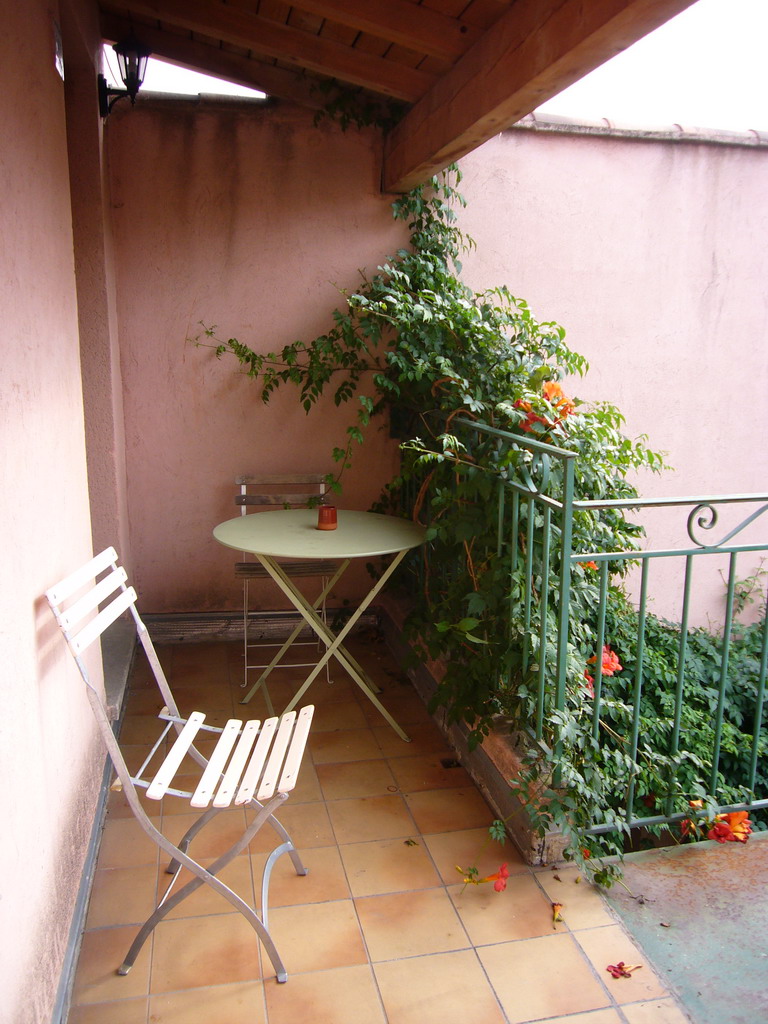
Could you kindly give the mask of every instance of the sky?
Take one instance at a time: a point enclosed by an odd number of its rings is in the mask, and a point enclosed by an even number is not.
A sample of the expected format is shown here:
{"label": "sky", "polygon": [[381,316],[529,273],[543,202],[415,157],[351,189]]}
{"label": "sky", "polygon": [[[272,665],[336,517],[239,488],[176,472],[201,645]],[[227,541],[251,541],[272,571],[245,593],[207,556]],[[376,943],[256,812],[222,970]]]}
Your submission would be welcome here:
{"label": "sky", "polygon": [[[674,125],[735,131],[768,130],[768,58],[765,51],[768,40],[768,0],[698,0],[691,7],[540,107],[538,112],[594,121],[604,118],[622,126],[659,127]],[[185,93],[214,92],[238,95],[259,95],[263,94],[151,59],[144,85],[145,90]],[[106,47],[108,64],[115,67],[114,54]]]}

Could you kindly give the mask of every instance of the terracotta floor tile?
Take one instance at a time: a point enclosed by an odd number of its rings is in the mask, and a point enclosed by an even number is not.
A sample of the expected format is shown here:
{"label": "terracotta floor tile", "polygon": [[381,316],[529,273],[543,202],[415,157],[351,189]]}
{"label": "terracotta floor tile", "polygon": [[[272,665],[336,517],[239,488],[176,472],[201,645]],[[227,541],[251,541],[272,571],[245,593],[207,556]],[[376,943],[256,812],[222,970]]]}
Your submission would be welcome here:
{"label": "terracotta floor tile", "polygon": [[[227,851],[242,835],[245,830],[245,812],[241,807],[221,813],[203,827],[190,844],[189,855],[197,860],[215,858]],[[187,831],[201,815],[192,813],[170,815],[163,820],[163,832],[173,843],[178,844]]]}
{"label": "terracotta floor tile", "polygon": [[[412,757],[392,758],[389,762],[392,772],[400,789],[405,793],[434,789],[467,787],[473,785],[470,776],[453,758],[441,758],[439,754],[423,754]],[[442,762],[444,760],[453,767],[445,767]]]}
{"label": "terracotta floor tile", "polygon": [[173,688],[173,693],[179,709],[184,716],[196,710],[205,712],[205,725],[222,726],[222,718],[234,717],[243,718],[255,717],[238,704],[237,714],[234,713],[231,690],[228,684],[223,681],[213,685],[205,680],[181,687],[176,684]]}
{"label": "terracotta floor tile", "polygon": [[[579,931],[574,936],[589,958],[599,976],[605,976],[606,984],[618,1004],[663,998],[669,995],[646,959],[619,924],[609,926]],[[621,960],[630,965],[643,964],[642,969],[633,972],[630,978],[612,979],[606,971],[607,965],[616,963]]]}
{"label": "terracotta floor tile", "polygon": [[536,1023],[538,1024],[623,1024],[616,1009],[603,1009],[574,1015],[561,1016],[550,1018]]}
{"label": "terracotta floor tile", "polygon": [[350,843],[402,837],[407,838],[415,834],[417,830],[410,814],[400,794],[384,796],[359,798],[329,802],[327,806],[337,841],[341,845]]}
{"label": "terracotta floor tile", "polygon": [[476,867],[480,877],[484,877],[498,870],[502,863],[506,863],[510,874],[529,872],[529,868],[524,862],[520,853],[510,840],[506,840],[503,844],[490,840],[488,828],[476,828],[423,836],[424,841],[434,861],[443,881],[448,884],[455,883],[459,878],[457,866],[465,868]]}
{"label": "terracotta floor tile", "polygon": [[563,904],[562,917],[570,930],[595,927],[616,923],[615,919],[603,899],[598,889],[583,879],[577,884],[575,880],[580,877],[576,868],[560,868],[556,871],[538,873],[536,877],[552,902],[557,902]]}
{"label": "terracotta floor tile", "polygon": [[108,1003],[101,1003],[73,1007],[70,1011],[67,1018],[67,1024],[147,1024],[148,1002],[145,998],[112,1001]]}
{"label": "terracotta floor tile", "polygon": [[551,934],[544,937],[481,947],[477,953],[499,998],[511,1024],[550,1018],[606,1007],[610,1004],[610,999],[571,936],[567,934]]}
{"label": "terracotta floor tile", "polygon": [[376,760],[339,763],[318,764],[316,770],[324,798],[330,800],[379,795],[395,792],[397,788],[393,775],[386,760],[381,758]]}
{"label": "terracotta floor tile", "polygon": [[[434,723],[424,703],[414,689],[409,680],[405,685],[395,681],[376,679],[382,687],[382,692],[378,696],[382,703],[398,722],[404,727],[425,726]],[[374,726],[382,725],[380,714],[372,703],[362,698],[360,701],[363,712],[368,723]]]}
{"label": "terracotta floor tile", "polygon": [[478,791],[473,788],[464,787],[446,790],[431,790],[404,795],[405,799],[420,832],[425,834],[467,829],[490,825],[494,819],[494,815]]}
{"label": "terracotta floor tile", "polygon": [[290,796],[288,806],[310,802],[322,801],[323,796],[316,768],[312,761],[310,753],[306,752],[301,765],[296,786]]}
{"label": "terracotta floor tile", "polygon": [[406,731],[409,737],[409,742],[403,741],[388,724],[373,724],[373,731],[382,753],[388,758],[438,753],[442,756],[455,756],[448,746],[441,732],[433,722],[410,725]]}
{"label": "terracotta floor tile", "polygon": [[[134,818],[133,814],[124,792],[120,790],[111,790],[108,797],[106,821],[122,818]],[[137,790],[139,801],[150,818],[158,816],[158,802],[147,799],[144,790]],[[138,767],[148,751],[144,752],[135,764],[128,764],[130,771]],[[124,754],[128,748],[124,748]]]}
{"label": "terracotta floor tile", "polygon": [[233,984],[191,989],[151,996],[149,1003],[150,1009],[149,1024],[266,1024],[264,986],[262,982],[245,982]]}
{"label": "terracotta floor tile", "polygon": [[[228,983],[260,980],[262,976],[260,962],[260,943],[252,927],[241,914],[225,914],[192,919],[164,921],[155,928],[150,993],[154,994]],[[264,957],[264,973],[267,978],[274,979],[274,970],[265,952]]]}
{"label": "terracotta floor tile", "polygon": [[202,680],[212,682],[220,678],[227,678],[229,669],[227,653],[224,645],[214,642],[203,643],[183,644],[173,645],[170,669],[165,668],[174,691]]}
{"label": "terracotta floor tile", "polygon": [[[222,895],[217,892],[208,884],[203,884],[166,915],[165,920],[172,920],[217,914],[238,913],[237,909]],[[255,900],[250,859],[244,854],[234,858],[218,875],[220,880],[252,907],[256,907]],[[157,898],[159,899],[165,891],[172,877],[162,869],[157,876]],[[174,894],[194,876],[186,868],[182,868],[172,890]],[[205,868],[213,862],[208,858],[201,862]]]}
{"label": "terracotta floor tile", "polygon": [[366,964],[367,958],[358,920],[352,900],[340,901],[272,909],[269,916],[269,930],[289,973],[289,983],[294,975],[306,972]]}
{"label": "terracotta floor tile", "polygon": [[352,893],[357,897],[427,888],[439,885],[440,879],[420,838],[409,841],[398,839],[342,845],[340,851]]}
{"label": "terracotta floor tile", "polygon": [[503,1024],[504,1018],[493,992],[473,951],[465,950],[376,964],[374,968],[387,1015],[388,1024]]}
{"label": "terracotta floor tile", "polygon": [[[350,898],[350,890],[338,848],[334,846],[303,849],[299,851],[303,863],[308,869],[308,875],[298,876],[289,855],[282,855],[274,866],[270,879],[269,902],[270,907],[289,906]],[[251,854],[254,881],[257,888],[257,898],[260,899],[260,887],[264,864],[267,856],[266,852]]]}
{"label": "terracotta floor tile", "polygon": [[98,869],[95,873],[85,928],[90,929],[129,924],[142,924],[154,909],[157,867],[154,863],[135,867]]}
{"label": "terracotta floor tile", "polygon": [[286,985],[265,985],[269,1024],[301,1024],[306,1021],[315,1024],[387,1024],[371,969],[365,965],[290,976]]}
{"label": "terracotta floor tile", "polygon": [[343,730],[331,732],[310,733],[309,748],[315,765],[325,763],[366,761],[382,757],[372,730],[363,727],[363,729]]}
{"label": "terracotta floor tile", "polygon": [[672,998],[666,998],[622,1006],[622,1010],[629,1024],[689,1024],[689,1018],[678,1006]]}
{"label": "terracotta floor tile", "polygon": [[330,731],[367,729],[368,723],[361,707],[354,699],[344,701],[326,702],[317,705],[313,719],[312,728],[314,733]]}
{"label": "terracotta floor tile", "polygon": [[[293,803],[289,800],[278,813],[279,820],[289,834],[295,846],[300,851],[317,847],[335,845],[335,838],[325,803]],[[277,843],[276,832],[266,823],[256,835],[249,848],[251,853],[272,849]],[[248,810],[249,815],[254,813]]]}
{"label": "terracotta floor tile", "polygon": [[[111,792],[89,922],[81,950],[69,1024],[388,1024],[684,1024],[685,1018],[591,886],[573,883],[575,868],[531,870],[513,845],[490,842],[487,826],[495,816],[461,768],[442,765],[454,756],[395,659],[380,645],[355,640],[349,647],[382,689],[381,700],[413,738],[404,743],[336,663],[330,685],[322,673],[299,703],[317,705],[315,725],[296,789],[278,816],[292,836],[310,874],[298,877],[287,854],[273,865],[269,926],[289,974],[288,985],[277,984],[272,965],[248,921],[205,885],[157,927],[127,978],[116,974],[139,924],[151,911],[165,858],[133,820],[123,793]],[[160,657],[182,703],[206,711],[212,721],[266,717],[262,693],[243,706],[241,644],[161,645]],[[246,851],[221,876],[249,902],[260,898],[261,873],[269,851],[281,840],[266,824]],[[141,652],[131,678],[125,735],[138,741],[155,734],[157,695]],[[192,843],[192,854],[207,864],[239,838],[252,811],[238,810],[217,816]],[[152,803],[140,792],[141,801],[175,841],[199,817],[181,797]],[[511,874],[505,893],[495,893],[490,885],[462,887],[455,865],[476,866],[481,876],[494,872],[505,861]],[[273,673],[269,686],[279,713],[300,686],[308,670],[295,667]],[[603,969],[617,958],[646,965],[631,978],[614,982]],[[125,746],[128,762],[136,769],[150,748],[142,741]],[[563,902],[564,923],[552,931],[551,901]],[[200,769],[188,758],[189,789],[195,786]],[[199,749],[209,753],[216,739],[202,739]]]}
{"label": "terracotta floor tile", "polygon": [[450,886],[449,892],[470,938],[475,945],[482,945],[553,934],[552,904],[538,886],[533,876],[527,873],[508,877],[506,891],[496,892],[490,883],[477,886]]}
{"label": "terracotta floor tile", "polygon": [[466,933],[445,890],[442,887],[356,899],[355,903],[372,963],[468,948],[469,944]]}
{"label": "terracotta floor tile", "polygon": [[133,967],[126,976],[118,976],[116,972],[123,961],[139,929],[135,926],[90,930],[84,933],[74,984],[72,1001],[74,1005],[96,1003],[147,995],[149,986],[152,940],[147,940]]}
{"label": "terracotta floor tile", "polygon": [[151,687],[141,688],[131,688],[127,696],[125,705],[126,715],[142,715],[156,717],[164,706],[164,701],[158,688],[154,683]]}
{"label": "terracotta floor tile", "polygon": [[[132,867],[147,864],[158,864],[159,849],[156,843],[146,834],[133,816],[129,818],[108,818],[101,839],[98,862],[98,868]],[[160,828],[160,818],[153,818],[153,824]]]}

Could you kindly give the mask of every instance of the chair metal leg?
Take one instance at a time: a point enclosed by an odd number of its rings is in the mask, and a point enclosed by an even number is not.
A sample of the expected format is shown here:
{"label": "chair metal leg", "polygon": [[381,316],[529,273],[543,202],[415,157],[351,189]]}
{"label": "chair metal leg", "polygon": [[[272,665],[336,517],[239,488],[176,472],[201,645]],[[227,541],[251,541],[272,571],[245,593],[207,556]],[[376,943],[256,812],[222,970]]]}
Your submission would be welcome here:
{"label": "chair metal leg", "polygon": [[[287,799],[287,794],[278,794],[264,805],[252,801],[258,812],[239,840],[207,869],[203,867],[186,853],[186,848],[199,830],[221,811],[217,809],[206,811],[188,831],[177,847],[150,824],[155,841],[173,856],[168,869],[174,876],[160,901],[135,938],[117,973],[125,976],[132,967],[147,938],[169,912],[203,884],[207,884],[225,898],[242,914],[255,930],[273,965],[279,983],[287,981],[287,972],[267,928],[269,878],[275,861],[284,853],[289,853],[298,875],[306,875],[307,871],[285,829],[273,815],[273,810]],[[265,866],[262,884],[262,918],[244,900],[217,877],[217,873],[246,848],[261,828],[268,821],[284,842],[272,851]],[[175,893],[170,894],[180,865],[187,867],[194,877]]]}

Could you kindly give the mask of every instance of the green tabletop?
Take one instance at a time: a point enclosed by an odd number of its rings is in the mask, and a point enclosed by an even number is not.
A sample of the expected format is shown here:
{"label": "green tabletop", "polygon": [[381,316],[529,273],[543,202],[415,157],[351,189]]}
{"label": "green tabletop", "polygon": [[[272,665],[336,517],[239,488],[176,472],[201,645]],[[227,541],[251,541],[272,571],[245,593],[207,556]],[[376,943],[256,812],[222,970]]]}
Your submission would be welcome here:
{"label": "green tabletop", "polygon": [[330,531],[317,530],[318,509],[299,509],[264,512],[234,518],[218,525],[213,532],[214,538],[223,545],[239,551],[279,558],[316,559],[342,559],[383,555],[402,551],[421,545],[425,539],[425,529],[409,520],[367,512],[338,510],[338,529]]}

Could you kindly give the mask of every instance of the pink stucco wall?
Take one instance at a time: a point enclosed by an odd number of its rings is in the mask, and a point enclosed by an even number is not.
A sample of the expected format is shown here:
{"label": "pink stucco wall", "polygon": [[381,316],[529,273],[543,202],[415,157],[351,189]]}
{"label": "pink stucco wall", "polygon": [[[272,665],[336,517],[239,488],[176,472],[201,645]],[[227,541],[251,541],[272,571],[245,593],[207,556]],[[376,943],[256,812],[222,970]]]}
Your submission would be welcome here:
{"label": "pink stucco wall", "polygon": [[0,766],[2,815],[0,927],[0,1016],[4,1021],[43,1024],[50,1019],[101,774],[91,714],[75,669],[43,597],[45,590],[91,554],[91,544],[65,120],[65,86],[54,67],[53,22],[72,12],[46,0],[29,0],[8,10],[0,42],[0,117],[4,141],[0,151],[0,188],[3,222],[0,237],[0,300],[4,321],[0,383],[0,479],[0,518],[3,534],[2,584],[0,588],[0,662],[2,666],[2,719],[0,725]]}
{"label": "pink stucco wall", "polygon": [[[130,532],[142,607],[154,612],[235,608],[240,593],[233,576],[234,554],[212,540],[212,526],[236,515],[234,478],[242,473],[331,471],[331,448],[345,442],[345,429],[356,418],[353,406],[337,408],[329,401],[305,416],[294,391],[276,394],[266,407],[258,399],[255,383],[239,374],[235,360],[217,361],[210,349],[193,347],[186,339],[199,333],[201,319],[265,352],[299,338],[308,340],[329,327],[331,311],[342,302],[337,288],[354,287],[361,267],[373,271],[381,257],[401,244],[404,236],[391,217],[390,198],[379,195],[378,146],[375,135],[312,125],[312,113],[284,107],[227,103],[200,108],[196,101],[146,100],[133,111],[114,112],[107,125],[118,276],[118,310],[126,423]],[[395,447],[378,424],[370,429],[368,446],[343,481],[343,507],[366,509],[395,470]],[[273,587],[265,586],[261,604],[280,608],[286,601]],[[152,172],[135,174],[137,163]]]}
{"label": "pink stucco wall", "polygon": [[[469,202],[461,223],[478,244],[465,258],[466,279],[476,288],[502,283],[527,300],[537,318],[562,323],[570,346],[587,357],[591,367],[586,378],[567,382],[570,392],[584,399],[612,401],[624,412],[628,436],[648,435],[648,445],[666,453],[671,472],[638,475],[637,482],[642,497],[768,492],[768,453],[761,441],[768,431],[768,347],[764,344],[768,327],[768,193],[765,188],[768,150],[719,145],[541,133],[519,128],[501,135],[462,161],[464,190]],[[716,625],[723,621],[725,559],[707,557],[696,574],[694,619]],[[682,563],[654,563],[651,578],[654,609],[667,617],[680,618]],[[645,515],[649,549],[688,546],[683,514],[658,511]],[[709,537],[723,536],[741,520],[727,511]],[[750,543],[765,542],[767,523],[750,531]],[[748,576],[755,564],[742,555],[738,576]]]}
{"label": "pink stucco wall", "polygon": [[[325,469],[353,411],[326,404],[306,418],[289,391],[262,407],[252,382],[237,375],[235,365],[185,343],[201,319],[266,351],[296,338],[308,340],[327,327],[339,298],[334,285],[354,286],[358,266],[373,268],[402,238],[391,219],[388,199],[379,195],[376,136],[311,125],[311,115],[286,108],[166,100],[146,102],[111,119],[108,127],[118,271],[119,316],[125,396],[131,537],[144,608],[154,611],[217,609],[236,606],[230,555],[211,542],[210,527],[233,513],[231,479],[242,471]],[[760,491],[765,485],[768,456],[754,440],[766,433],[768,357],[760,339],[765,337],[768,205],[763,184],[768,151],[713,145],[512,131],[501,134],[462,162],[468,207],[460,219],[478,247],[465,258],[465,277],[477,290],[502,283],[528,301],[538,318],[564,324],[570,344],[592,362],[588,378],[568,384],[582,399],[610,399],[625,413],[629,436],[647,434],[650,446],[665,451],[675,471],[638,480],[643,496]],[[374,432],[341,498],[350,507],[366,507],[393,469],[393,448]],[[698,619],[717,621],[722,605],[721,563],[713,564],[708,584],[699,587]],[[652,546],[687,543],[680,517],[654,515],[647,520]],[[656,609],[677,616],[676,568],[654,568]],[[150,176],[132,174],[137,158],[153,169]],[[274,591],[260,599],[264,607],[280,605]]]}

